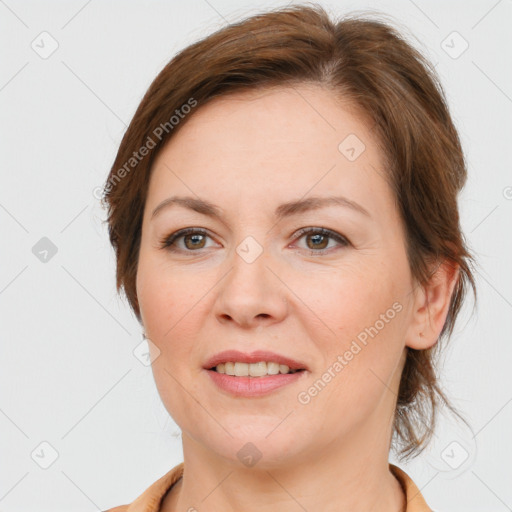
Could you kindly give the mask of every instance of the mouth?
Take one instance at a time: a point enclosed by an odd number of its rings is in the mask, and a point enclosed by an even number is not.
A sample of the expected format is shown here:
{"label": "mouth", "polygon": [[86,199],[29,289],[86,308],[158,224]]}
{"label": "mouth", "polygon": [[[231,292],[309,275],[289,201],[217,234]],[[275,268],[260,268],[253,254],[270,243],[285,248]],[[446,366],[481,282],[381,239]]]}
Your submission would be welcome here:
{"label": "mouth", "polygon": [[257,351],[249,354],[234,350],[230,350],[219,353],[212,357],[204,364],[203,368],[211,378],[212,382],[222,391],[232,396],[247,398],[261,397],[302,379],[302,375],[306,374],[310,369],[303,363],[282,355],[266,351]]}

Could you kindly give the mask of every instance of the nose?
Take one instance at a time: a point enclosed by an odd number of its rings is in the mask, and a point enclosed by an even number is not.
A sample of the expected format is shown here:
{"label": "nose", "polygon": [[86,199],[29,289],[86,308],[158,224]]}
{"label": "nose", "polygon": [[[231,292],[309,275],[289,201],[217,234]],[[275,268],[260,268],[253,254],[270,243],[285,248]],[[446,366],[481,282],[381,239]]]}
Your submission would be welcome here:
{"label": "nose", "polygon": [[233,323],[245,329],[261,326],[267,326],[282,321],[287,314],[288,306],[287,294],[288,290],[278,272],[278,266],[268,250],[264,250],[253,262],[235,251],[230,261],[230,269],[218,286],[217,296],[214,307],[214,313],[219,322],[224,324]]}

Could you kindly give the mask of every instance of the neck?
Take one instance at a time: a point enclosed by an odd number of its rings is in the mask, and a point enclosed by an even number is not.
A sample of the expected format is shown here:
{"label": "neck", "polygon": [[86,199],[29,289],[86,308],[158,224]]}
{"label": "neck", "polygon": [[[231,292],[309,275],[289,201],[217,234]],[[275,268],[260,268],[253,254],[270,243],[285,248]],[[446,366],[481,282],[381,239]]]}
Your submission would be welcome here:
{"label": "neck", "polygon": [[[234,512],[239,510],[265,512],[275,511],[278,506],[281,512],[295,512],[301,508],[305,510],[322,510],[326,512],[402,512],[406,510],[406,500],[400,484],[389,470],[388,455],[387,444],[379,436],[373,437],[372,442],[360,443],[365,433],[360,429],[355,436],[336,446],[328,446],[320,453],[302,455],[302,463],[293,462],[268,468],[255,466],[247,468],[228,460],[220,459],[217,454],[206,452],[190,436],[183,435],[185,470],[184,478],[180,479],[166,496],[161,507],[161,512],[174,512],[184,510],[208,512],[222,510],[226,512]],[[382,436],[386,437],[387,433],[383,431]]]}

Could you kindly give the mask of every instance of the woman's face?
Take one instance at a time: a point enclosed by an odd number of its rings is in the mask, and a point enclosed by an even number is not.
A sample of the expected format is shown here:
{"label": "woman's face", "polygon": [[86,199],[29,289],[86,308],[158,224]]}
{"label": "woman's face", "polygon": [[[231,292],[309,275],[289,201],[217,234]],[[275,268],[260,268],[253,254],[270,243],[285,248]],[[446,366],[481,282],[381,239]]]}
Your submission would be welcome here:
{"label": "woman's face", "polygon": [[[413,282],[406,256],[404,236],[393,194],[384,177],[383,159],[369,127],[322,87],[304,86],[237,94],[217,99],[197,110],[155,159],[145,208],[137,278],[137,294],[146,335],[160,352],[153,348],[153,374],[164,405],[183,432],[184,449],[233,461],[270,466],[343,450],[344,456],[372,457],[379,448],[388,451],[396,397],[411,324]],[[297,361],[303,370],[288,376],[254,377],[228,376],[208,369],[213,356],[229,349],[248,354],[258,351],[272,352],[255,359],[276,363],[280,356]],[[153,218],[153,211],[166,199],[180,196],[213,204],[217,217],[203,207],[196,210],[177,203],[161,208]],[[194,230],[164,248],[164,241],[186,227]],[[320,204],[320,199],[345,198]],[[250,367],[237,364],[237,373]]]}

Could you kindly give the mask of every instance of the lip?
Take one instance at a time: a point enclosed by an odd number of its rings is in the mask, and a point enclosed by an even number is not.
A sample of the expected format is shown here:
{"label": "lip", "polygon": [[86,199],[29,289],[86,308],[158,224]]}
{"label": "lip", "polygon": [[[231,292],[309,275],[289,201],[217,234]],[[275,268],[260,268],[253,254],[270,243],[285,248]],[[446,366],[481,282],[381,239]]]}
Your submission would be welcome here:
{"label": "lip", "polygon": [[291,374],[284,374],[270,375],[262,377],[237,377],[218,373],[213,370],[205,370],[211,379],[218,388],[231,396],[247,398],[253,398],[263,396],[292,383],[303,377],[305,371],[298,372]]}
{"label": "lip", "polygon": [[[287,365],[291,370],[300,370],[298,369],[309,370],[305,363],[297,361],[291,358],[269,351],[260,350],[249,353],[244,353],[237,350],[227,350],[216,354],[207,360],[203,367],[205,370],[209,370],[221,363],[230,362],[256,363],[261,361],[266,362],[275,362],[283,365]],[[264,377],[259,377],[259,379],[267,379]],[[242,379],[240,376],[236,379]]]}

